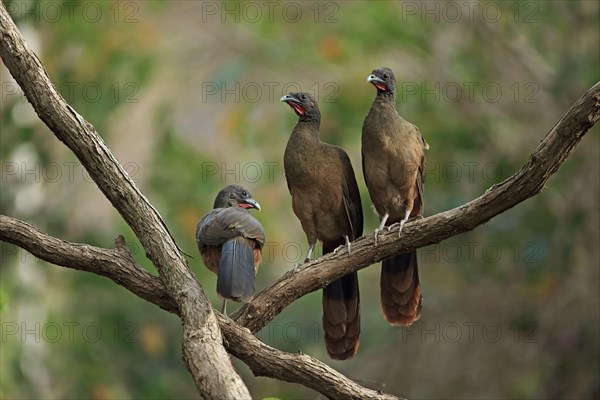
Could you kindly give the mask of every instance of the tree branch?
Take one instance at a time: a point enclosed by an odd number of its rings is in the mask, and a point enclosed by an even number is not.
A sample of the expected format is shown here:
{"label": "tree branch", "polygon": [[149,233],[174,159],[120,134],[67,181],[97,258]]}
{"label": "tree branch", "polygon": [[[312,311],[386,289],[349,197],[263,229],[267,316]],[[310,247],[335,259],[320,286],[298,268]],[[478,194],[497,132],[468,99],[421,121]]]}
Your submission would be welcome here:
{"label": "tree branch", "polygon": [[581,96],[540,143],[523,168],[511,177],[487,190],[483,195],[457,208],[436,214],[427,218],[409,222],[404,226],[402,236],[398,239],[398,229],[383,230],[378,237],[378,247],[374,243],[374,238],[371,233],[352,242],[352,253],[349,257],[345,250],[329,254],[286,274],[271,286],[257,295],[252,302],[239,309],[231,317],[254,333],[258,332],[286,307],[294,301],[308,293],[322,288],[331,282],[349,273],[366,267],[396,254],[437,243],[456,235],[471,230],[538,193],[542,190],[546,181],[557,170],[586,133],[600,118],[600,81]]}
{"label": "tree branch", "polygon": [[[74,260],[70,262],[47,249],[35,247],[49,238],[32,234],[30,243],[10,228],[11,219],[1,218],[0,236],[51,262],[104,275],[164,309],[181,314],[184,329],[183,356],[201,394],[207,397],[249,397],[249,393],[233,369],[223,348],[219,323],[228,339],[228,350],[246,362],[257,373],[305,384],[314,388],[312,381],[320,377],[326,380],[317,390],[332,390],[324,394],[333,397],[344,397],[345,389],[364,390],[318,361],[300,355],[286,355],[265,345],[224,316],[214,313],[205,295],[156,210],[136,187],[90,124],[74,111],[54,89],[40,60],[29,50],[4,8],[0,6],[0,55],[42,120],[77,156],[108,199],[133,229],[160,274],[162,281],[138,267],[119,241],[115,250],[98,249],[85,245],[76,245],[50,238]],[[402,237],[398,239],[396,230],[380,234],[378,247],[374,246],[372,234],[354,241],[351,257],[344,251],[327,255],[285,275],[235,314],[237,322],[256,333],[287,306],[305,294],[323,287],[335,279],[396,254],[439,242],[457,234],[470,230],[541,191],[546,181],[560,166],[600,116],[600,84],[597,83],[575,103],[543,140],[520,171],[500,184],[495,185],[478,198],[462,206],[406,225]],[[374,392],[359,392],[366,397],[372,397]],[[277,365],[280,371],[273,369],[268,365]]]}
{"label": "tree branch", "polygon": [[0,3],[0,56],[40,118],[64,144],[72,150],[102,192],[130,226],[145,249],[147,256],[157,268],[169,295],[176,303],[180,312],[183,328],[182,353],[187,366],[201,395],[206,398],[250,398],[250,393],[233,367],[223,344],[215,315],[206,295],[176,245],[160,215],[139,190],[90,123],[84,120],[62,97],[53,86],[41,61],[28,47],[3,5]]}
{"label": "tree branch", "polygon": [[[162,281],[139,266],[131,256],[124,244],[122,237],[117,238],[115,249],[105,249],[83,244],[71,243],[57,239],[45,234],[35,227],[27,223],[11,217],[0,215],[0,240],[14,244],[28,251],[37,257],[51,263],[73,269],[91,272],[109,278],[138,296],[170,312],[179,314],[176,304],[168,295]],[[256,376],[265,376],[300,384],[311,388],[330,398],[337,399],[355,398],[360,399],[396,399],[396,397],[365,388],[334,370],[325,364],[307,355],[293,354],[279,351],[261,342],[245,328],[240,326],[221,313],[215,312],[221,329],[225,336],[227,350],[248,365]],[[209,327],[208,334],[213,336],[218,326]]]}
{"label": "tree branch", "polygon": [[[586,133],[600,119],[600,83],[597,83],[578,100],[542,141],[525,166],[517,173],[500,184],[495,185],[478,198],[460,207],[420,220],[408,223],[405,227],[405,235],[398,239],[395,231],[381,232],[378,247],[374,246],[372,235],[363,236],[354,242],[351,256],[341,252],[324,256],[284,276],[273,285],[262,292],[238,314],[238,322],[256,332],[294,300],[309,292],[319,289],[346,273],[360,269],[398,252],[429,245],[474,228],[495,216],[541,191],[546,181],[560,166]],[[170,312],[178,313],[177,306],[167,294],[161,281],[137,265],[124,247],[121,240],[117,239],[115,250],[100,249],[84,244],[72,244],[45,235],[29,224],[4,216],[0,216],[0,239],[20,246],[41,259],[71,268],[89,271],[109,278],[141,297]],[[219,322],[228,340],[228,350],[248,364],[256,375],[263,375],[303,384],[333,398],[344,397],[347,389],[366,398],[372,397],[372,391],[363,388],[332,370],[324,374],[328,367],[314,359],[308,364],[298,356],[280,352],[265,345],[218,313]],[[285,369],[278,361],[286,359]]]}
{"label": "tree branch", "polygon": [[125,244],[123,236],[119,236],[115,241],[115,249],[106,249],[84,244],[67,242],[48,235],[44,233],[34,226],[23,221],[0,214],[0,241],[11,243],[27,251],[36,257],[50,263],[72,269],[90,272],[106,277],[129,290],[139,297],[158,306],[167,311],[179,315],[179,310],[176,304],[168,294],[164,284],[160,278],[151,274],[136,263]]}

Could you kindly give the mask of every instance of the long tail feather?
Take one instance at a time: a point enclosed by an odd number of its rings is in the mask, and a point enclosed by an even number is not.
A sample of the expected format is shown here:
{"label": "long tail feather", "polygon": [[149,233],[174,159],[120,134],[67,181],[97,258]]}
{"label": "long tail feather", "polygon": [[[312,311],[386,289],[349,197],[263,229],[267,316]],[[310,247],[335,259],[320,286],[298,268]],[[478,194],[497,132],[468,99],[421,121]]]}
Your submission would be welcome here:
{"label": "long tail feather", "polygon": [[382,310],[385,318],[390,324],[400,326],[407,326],[418,320],[421,314],[422,302],[421,290],[418,273],[418,264],[416,250],[409,253],[397,255],[383,261],[380,285]]}
{"label": "long tail feather", "polygon": [[253,248],[241,238],[237,238],[222,244],[217,283],[217,292],[224,298],[242,302],[251,302],[254,292],[255,272]]}
{"label": "long tail feather", "polygon": [[[342,360],[350,358],[357,352],[360,341],[360,300],[358,280],[358,274],[354,272],[343,277],[331,283],[323,289],[323,322],[327,352],[331,358]],[[332,250],[323,245],[324,253]]]}

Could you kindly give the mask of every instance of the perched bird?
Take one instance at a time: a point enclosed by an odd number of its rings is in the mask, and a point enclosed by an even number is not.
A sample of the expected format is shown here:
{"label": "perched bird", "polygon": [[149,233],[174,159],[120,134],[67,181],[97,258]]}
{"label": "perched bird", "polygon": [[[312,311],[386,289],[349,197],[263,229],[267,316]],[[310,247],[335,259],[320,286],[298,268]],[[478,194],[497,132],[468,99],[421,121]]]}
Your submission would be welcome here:
{"label": "perched bird", "polygon": [[237,185],[228,185],[218,193],[214,203],[214,208],[199,221],[196,232],[196,243],[206,266],[217,275],[217,293],[224,298],[222,312],[225,312],[226,300],[230,299],[246,303],[253,299],[255,276],[261,260],[261,253],[265,240],[264,230],[260,222],[251,215],[248,209],[252,208],[260,210],[260,206],[246,189]]}
{"label": "perched bird", "polygon": [[[351,250],[350,242],[362,235],[363,225],[363,217],[360,196],[351,162],[345,151],[336,146],[321,142],[319,134],[320,120],[320,112],[316,101],[309,93],[291,93],[280,98],[300,117],[288,141],[284,155],[284,167],[288,188],[292,197],[292,207],[307,237],[309,248],[305,261],[309,261],[317,240],[322,242],[323,254],[336,251],[339,246],[345,245],[349,254]],[[323,321],[326,347],[331,359],[348,359],[355,354],[359,346],[360,326],[360,302],[357,272],[344,276],[325,287],[323,291]]]}
{"label": "perched bird", "polygon": [[[380,68],[372,71],[366,80],[376,86],[377,94],[362,127],[362,163],[364,176],[371,200],[380,219],[380,225],[375,231],[375,240],[377,244],[377,235],[385,225],[389,228],[392,224],[399,223],[399,235],[408,218],[423,217],[423,192],[425,160],[424,152],[429,146],[416,126],[402,118],[396,110],[396,80],[390,68]],[[421,316],[422,300],[416,250],[405,254],[399,254],[383,261],[380,284],[382,311],[387,321],[393,325],[406,326],[411,324]]]}

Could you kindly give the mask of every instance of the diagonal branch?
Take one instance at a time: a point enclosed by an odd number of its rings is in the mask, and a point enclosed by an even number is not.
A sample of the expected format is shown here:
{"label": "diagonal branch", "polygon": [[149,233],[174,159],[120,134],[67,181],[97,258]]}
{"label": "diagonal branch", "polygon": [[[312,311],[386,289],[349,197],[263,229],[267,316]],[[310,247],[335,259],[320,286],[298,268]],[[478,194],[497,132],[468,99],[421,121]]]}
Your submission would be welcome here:
{"label": "diagonal branch", "polygon": [[[460,207],[405,225],[405,235],[398,239],[395,231],[381,233],[378,247],[374,246],[372,236],[361,237],[353,243],[353,251],[351,257],[343,252],[324,256],[283,277],[259,295],[239,313],[237,321],[255,333],[294,300],[322,287],[346,273],[360,269],[398,252],[433,244],[476,227],[509,208],[540,192],[548,178],[557,170],[586,133],[600,119],[600,83],[597,83],[578,100],[542,141],[525,166],[517,173],[500,184],[495,185],[480,197]],[[72,244],[45,235],[29,224],[0,215],[0,239],[18,245],[44,260],[71,268],[90,271],[108,277],[136,294],[168,311],[177,313],[177,307],[167,294],[161,281],[136,265],[118,239],[116,250],[101,249],[81,244]],[[364,398],[371,398],[371,392],[364,388],[358,389],[352,386],[356,384],[331,370],[331,374],[313,374],[327,367],[313,359],[310,366],[294,355],[289,355],[287,368],[280,367],[276,360],[281,360],[284,354],[261,343],[257,339],[218,313],[219,322],[228,340],[228,350],[249,365],[254,373],[303,384],[331,397],[344,397],[344,390],[332,383],[339,382],[342,387],[351,387]],[[271,370],[268,365],[278,365]]]}
{"label": "diagonal branch", "polygon": [[453,236],[471,230],[538,193],[542,190],[546,181],[557,170],[586,133],[600,117],[600,81],[579,98],[540,143],[523,168],[511,177],[487,190],[483,195],[462,206],[419,220],[407,223],[404,227],[402,236],[398,239],[398,230],[382,231],[378,237],[378,247],[374,245],[373,235],[363,236],[352,243],[352,253],[350,257],[345,250],[335,254],[331,253],[299,268],[294,273],[289,272],[268,288],[258,294],[252,302],[239,309],[232,317],[239,324],[247,327],[254,333],[258,332],[286,307],[294,301],[308,293],[324,287],[329,283],[349,273],[366,267],[393,255],[440,242]]}
{"label": "diagonal branch", "polygon": [[151,274],[136,263],[125,244],[123,236],[119,236],[115,241],[115,249],[106,249],[84,244],[67,242],[48,235],[44,233],[34,226],[24,221],[0,214],[0,241],[11,243],[27,251],[36,257],[50,263],[72,269],[90,272],[106,277],[129,290],[141,298],[157,305],[161,308],[172,313],[179,315],[179,310],[176,304],[168,294],[164,284],[160,278]]}
{"label": "diagonal branch", "polygon": [[[0,214],[0,240],[14,244],[28,251],[37,257],[51,263],[69,268],[90,272],[107,277],[142,298],[170,312],[180,314],[176,305],[168,295],[162,281],[139,266],[130,255],[121,237],[117,238],[115,249],[104,249],[84,244],[70,243],[47,235],[28,223]],[[256,376],[265,376],[300,384],[311,388],[330,398],[385,399],[396,399],[396,397],[362,387],[325,364],[307,355],[284,353],[261,342],[245,328],[240,326],[222,314],[215,312],[221,329],[226,338],[226,347],[229,352],[246,363]],[[217,325],[209,328],[208,334],[213,335]]]}
{"label": "diagonal branch", "polygon": [[[198,388],[205,397],[249,397],[247,390],[233,369],[223,348],[219,324],[229,340],[228,350],[245,361],[259,373],[275,373],[281,379],[300,382],[311,374],[302,374],[299,369],[311,364],[312,359],[291,358],[280,370],[291,372],[274,372],[267,367],[283,354],[265,345],[223,316],[213,313],[205,295],[176,246],[160,216],[127,175],[91,125],[72,109],[54,89],[40,60],[29,50],[4,8],[0,6],[0,55],[42,120],[77,156],[108,199],[132,228],[145,248],[148,256],[160,272],[162,281],[146,272],[136,271],[137,266],[130,266],[128,276],[106,268],[96,271],[123,285],[131,285],[130,290],[170,311],[180,311],[184,329],[183,354]],[[255,333],[291,303],[305,294],[323,287],[337,278],[395,254],[439,242],[452,236],[472,229],[541,191],[546,181],[560,166],[600,116],[600,84],[596,84],[578,100],[543,140],[520,171],[502,183],[495,185],[480,197],[458,208],[407,224],[400,240],[395,231],[383,233],[376,248],[372,236],[363,237],[353,243],[353,252],[350,257],[344,251],[328,255],[302,267],[294,273],[289,273],[256,297],[254,301],[236,314],[236,321]],[[110,250],[79,247],[74,257],[89,252],[99,257],[105,265],[110,265]],[[27,247],[27,242],[8,235],[5,240]],[[131,261],[129,255],[123,255],[118,245],[116,250],[123,262]],[[311,372],[322,367],[324,372],[328,367],[318,363]],[[268,351],[275,351],[273,358],[266,357]],[[147,286],[137,284],[137,279],[143,279]],[[30,245],[30,251],[43,251]],[[336,391],[331,397],[344,397]],[[91,270],[80,263],[79,269]],[[339,373],[330,380],[341,379]],[[7,235],[3,227],[0,237]],[[93,260],[92,265],[102,265]]]}
{"label": "diagonal branch", "polygon": [[[90,123],[86,121],[65,101],[52,84],[42,63],[27,45],[4,7],[0,3],[0,56],[40,118],[61,141],[75,154],[99,188],[132,229],[145,249],[147,256],[157,268],[169,295],[178,306],[183,326],[183,336],[182,345],[183,357],[201,395],[206,398],[250,398],[250,393],[233,367],[224,347],[216,318],[208,299],[176,245],[160,215],[139,190]],[[214,334],[210,336],[205,334],[212,327]]]}

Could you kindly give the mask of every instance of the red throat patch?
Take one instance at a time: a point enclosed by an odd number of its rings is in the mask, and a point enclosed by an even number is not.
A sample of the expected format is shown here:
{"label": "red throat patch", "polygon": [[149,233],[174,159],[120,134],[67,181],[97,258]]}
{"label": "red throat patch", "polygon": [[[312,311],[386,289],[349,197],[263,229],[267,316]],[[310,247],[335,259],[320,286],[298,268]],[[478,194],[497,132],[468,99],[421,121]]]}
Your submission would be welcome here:
{"label": "red throat patch", "polygon": [[244,203],[238,203],[237,206],[244,209],[248,209],[252,207],[251,205]]}
{"label": "red throat patch", "polygon": [[303,108],[298,104],[294,102],[290,102],[289,105],[293,108],[297,115],[301,116],[305,115],[305,109]]}
{"label": "red throat patch", "polygon": [[382,91],[387,91],[387,88],[383,83],[375,81],[373,83],[377,88],[378,89]]}

